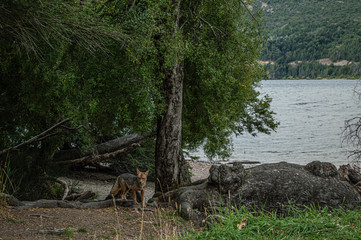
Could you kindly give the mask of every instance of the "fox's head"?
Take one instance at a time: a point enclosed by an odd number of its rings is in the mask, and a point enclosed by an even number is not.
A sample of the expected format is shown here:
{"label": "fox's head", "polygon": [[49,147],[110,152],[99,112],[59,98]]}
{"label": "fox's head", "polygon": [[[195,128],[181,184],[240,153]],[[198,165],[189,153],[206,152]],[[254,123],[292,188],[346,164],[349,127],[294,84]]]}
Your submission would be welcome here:
{"label": "fox's head", "polygon": [[145,186],[146,184],[147,178],[149,171],[143,172],[142,172],[138,169],[137,168],[138,180],[138,185],[141,186]]}

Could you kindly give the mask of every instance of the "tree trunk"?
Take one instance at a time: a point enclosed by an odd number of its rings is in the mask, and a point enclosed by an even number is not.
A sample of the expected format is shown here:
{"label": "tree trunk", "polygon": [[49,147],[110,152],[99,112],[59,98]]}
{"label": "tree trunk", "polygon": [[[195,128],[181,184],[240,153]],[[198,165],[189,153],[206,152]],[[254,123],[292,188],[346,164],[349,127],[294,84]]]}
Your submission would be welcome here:
{"label": "tree trunk", "polygon": [[158,119],[156,149],[156,159],[155,163],[157,180],[156,181],[156,191],[167,192],[169,188],[190,182],[189,174],[183,154],[182,149],[182,119],[183,75],[183,64],[177,63],[173,70],[167,76],[164,83],[165,91],[165,97],[167,108],[163,115]]}
{"label": "tree trunk", "polygon": [[[183,95],[183,71],[184,73],[182,58],[181,54],[183,54],[182,50],[178,50],[177,57],[175,57],[173,67],[165,71],[165,76],[163,82],[163,91],[166,108],[162,115],[158,120],[157,129],[157,135],[155,157],[156,182],[155,189],[157,191],[167,192],[169,188],[190,182],[190,175],[182,151],[182,117]],[[175,38],[179,30],[180,8],[180,0],[175,0],[173,5],[175,9],[174,10],[175,23],[172,35]]]}

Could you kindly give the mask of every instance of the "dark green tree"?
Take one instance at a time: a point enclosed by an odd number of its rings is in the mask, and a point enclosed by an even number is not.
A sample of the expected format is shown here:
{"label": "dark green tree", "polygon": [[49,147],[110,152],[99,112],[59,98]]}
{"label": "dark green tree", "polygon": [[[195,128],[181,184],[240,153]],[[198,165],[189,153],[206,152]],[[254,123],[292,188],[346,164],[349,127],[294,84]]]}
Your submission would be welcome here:
{"label": "dark green tree", "polygon": [[[154,102],[162,110],[157,118],[157,128],[156,155],[155,159],[157,183],[156,190],[166,189],[189,181],[189,177],[182,152],[182,148],[195,149],[203,144],[209,157],[220,156],[225,158],[229,155],[231,147],[230,141],[232,134],[242,134],[245,130],[254,134],[258,131],[268,133],[277,126],[269,109],[270,98],[261,99],[255,88],[263,73],[261,69],[256,62],[264,40],[259,25],[259,16],[255,13],[250,14],[248,8],[240,1],[210,1],[204,2],[173,0],[162,1],[136,1],[132,2],[116,1],[108,2],[102,9],[104,16],[112,15],[114,21],[121,25],[123,29],[128,29],[126,33],[137,43],[143,43],[137,49],[136,61],[140,64],[151,62],[155,65],[148,65],[152,69],[146,68],[156,79],[155,83],[162,97],[161,102]],[[143,48],[146,43],[149,48]]]}

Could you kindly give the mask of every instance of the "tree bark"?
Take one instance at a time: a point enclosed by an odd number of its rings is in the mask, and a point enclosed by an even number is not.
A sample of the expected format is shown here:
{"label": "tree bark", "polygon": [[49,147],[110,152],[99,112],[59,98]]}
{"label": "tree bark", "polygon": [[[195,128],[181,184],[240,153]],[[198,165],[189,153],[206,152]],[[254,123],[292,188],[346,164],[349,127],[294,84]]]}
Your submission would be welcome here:
{"label": "tree bark", "polygon": [[[183,63],[179,52],[179,56],[175,57],[173,67],[165,71],[165,76],[163,82],[163,91],[166,108],[162,115],[158,120],[157,127],[157,135],[155,157],[156,182],[155,187],[156,192],[159,191],[166,192],[171,188],[178,185],[189,183],[190,179],[189,172],[182,151],[182,116],[183,94]],[[177,31],[179,31],[180,7],[180,0],[175,0],[173,6],[174,6],[175,20],[175,29],[174,27],[173,37],[176,37]]]}

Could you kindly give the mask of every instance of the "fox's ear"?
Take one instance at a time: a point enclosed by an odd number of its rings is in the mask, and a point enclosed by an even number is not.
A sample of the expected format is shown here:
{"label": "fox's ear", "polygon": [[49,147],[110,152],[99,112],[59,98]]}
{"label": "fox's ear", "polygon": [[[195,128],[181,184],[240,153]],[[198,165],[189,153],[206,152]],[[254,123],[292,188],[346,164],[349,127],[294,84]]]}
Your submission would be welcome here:
{"label": "fox's ear", "polygon": [[141,173],[139,169],[137,167],[137,173],[140,174]]}
{"label": "fox's ear", "polygon": [[148,169],[145,173],[147,176],[149,172],[149,171]]}

